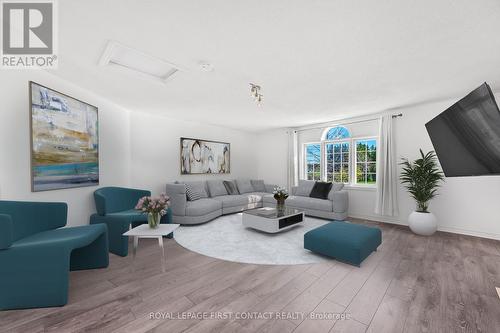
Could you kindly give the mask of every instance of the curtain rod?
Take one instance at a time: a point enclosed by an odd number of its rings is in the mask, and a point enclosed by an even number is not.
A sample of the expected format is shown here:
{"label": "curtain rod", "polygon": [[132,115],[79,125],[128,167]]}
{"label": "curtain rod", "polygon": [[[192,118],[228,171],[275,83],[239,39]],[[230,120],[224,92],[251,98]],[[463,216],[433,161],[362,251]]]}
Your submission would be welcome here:
{"label": "curtain rod", "polygon": [[[338,125],[349,125],[359,123],[372,121],[381,119],[379,118],[381,117],[373,117],[375,118],[371,118],[354,121],[346,122],[345,122],[340,121],[334,124]],[[310,127],[302,129],[294,129],[295,132],[299,132],[316,129],[322,129],[329,126],[328,123],[324,123],[324,125],[316,127]],[[393,119],[401,117],[403,117],[403,113],[399,113],[397,114],[393,114],[392,117]],[[331,123],[335,123],[333,122],[328,122]]]}

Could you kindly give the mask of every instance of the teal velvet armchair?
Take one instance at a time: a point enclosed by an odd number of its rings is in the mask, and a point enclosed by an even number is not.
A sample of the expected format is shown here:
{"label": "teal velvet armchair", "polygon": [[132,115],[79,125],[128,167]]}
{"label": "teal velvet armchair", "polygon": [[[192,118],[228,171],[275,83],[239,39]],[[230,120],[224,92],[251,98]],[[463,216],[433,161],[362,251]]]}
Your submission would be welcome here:
{"label": "teal velvet armchair", "polygon": [[[147,222],[147,215],[143,214],[135,209],[136,204],[140,198],[151,195],[150,191],[135,189],[116,187],[104,187],[94,191],[94,197],[97,213],[90,216],[90,224],[106,224],[108,228],[109,251],[120,256],[128,256],[128,237],[122,235],[131,228]],[[172,211],[168,209],[167,215],[163,216],[160,223],[172,223]]]}
{"label": "teal velvet armchair", "polygon": [[0,201],[0,310],[42,307],[61,306],[67,304],[69,271],[74,270],[90,269],[107,267],[109,263],[107,237],[107,229],[105,225],[85,226],[62,228],[67,222],[67,205],[63,203]]}

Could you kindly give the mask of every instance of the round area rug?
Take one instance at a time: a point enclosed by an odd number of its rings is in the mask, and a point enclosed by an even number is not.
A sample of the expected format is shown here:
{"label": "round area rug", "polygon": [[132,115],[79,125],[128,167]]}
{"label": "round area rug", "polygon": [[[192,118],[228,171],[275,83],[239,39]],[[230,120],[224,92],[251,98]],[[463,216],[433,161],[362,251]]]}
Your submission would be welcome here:
{"label": "round area rug", "polygon": [[242,225],[242,213],[223,216],[205,224],[192,226],[181,226],[174,233],[175,240],[182,246],[192,251],[208,256],[224,260],[238,262],[254,264],[284,265],[305,264],[322,262],[328,260],[303,248],[303,236],[307,231],[328,223],[324,220],[306,217],[305,222],[281,233],[269,234],[247,228]]}

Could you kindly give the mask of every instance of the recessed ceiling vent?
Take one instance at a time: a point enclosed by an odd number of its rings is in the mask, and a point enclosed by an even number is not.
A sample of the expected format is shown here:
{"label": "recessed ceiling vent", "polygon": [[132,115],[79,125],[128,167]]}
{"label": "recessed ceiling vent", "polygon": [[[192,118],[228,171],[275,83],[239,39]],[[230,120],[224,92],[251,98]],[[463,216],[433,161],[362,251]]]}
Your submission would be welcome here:
{"label": "recessed ceiling vent", "polygon": [[151,56],[129,47],[123,45],[115,41],[109,41],[107,46],[99,62],[99,65],[104,66],[117,66],[138,72],[163,82],[165,82],[175,74],[178,72],[183,70],[179,66],[155,57]]}

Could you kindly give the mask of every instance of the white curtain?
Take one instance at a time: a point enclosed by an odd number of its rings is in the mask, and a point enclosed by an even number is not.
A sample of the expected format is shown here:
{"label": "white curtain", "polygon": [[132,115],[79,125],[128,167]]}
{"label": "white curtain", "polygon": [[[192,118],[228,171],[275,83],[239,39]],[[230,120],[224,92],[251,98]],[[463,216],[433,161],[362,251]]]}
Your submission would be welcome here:
{"label": "white curtain", "polygon": [[379,149],[377,159],[377,187],[375,213],[380,215],[391,216],[397,216],[399,213],[398,208],[397,193],[398,185],[396,155],[395,144],[393,130],[393,121],[392,116],[390,113],[389,115],[385,115],[380,118],[380,127],[379,134],[380,138],[379,145]]}
{"label": "white curtain", "polygon": [[297,131],[293,129],[289,129],[287,133],[288,135],[288,154],[287,177],[287,187],[290,192],[292,187],[298,184],[299,165],[298,164],[298,142]]}

